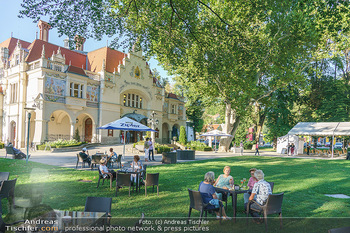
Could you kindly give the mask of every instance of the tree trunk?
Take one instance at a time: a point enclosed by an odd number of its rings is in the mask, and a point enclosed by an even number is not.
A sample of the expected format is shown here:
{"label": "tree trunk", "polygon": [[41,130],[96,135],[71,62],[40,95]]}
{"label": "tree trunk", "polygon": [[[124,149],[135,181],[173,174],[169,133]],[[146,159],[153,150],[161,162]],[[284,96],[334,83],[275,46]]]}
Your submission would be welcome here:
{"label": "tree trunk", "polygon": [[255,109],[256,113],[256,121],[257,119],[256,125],[256,129],[255,142],[258,143],[260,138],[260,136],[264,122],[266,115],[266,114],[264,111],[262,114],[261,108],[259,103],[256,103]]}
{"label": "tree trunk", "polygon": [[[231,108],[231,104],[230,103],[226,103],[225,116],[225,123],[223,128],[223,132],[234,136],[239,125],[240,121],[240,117],[236,115],[235,111]],[[219,147],[219,151],[226,151],[226,153],[229,149],[229,147],[233,139],[233,137],[222,137],[220,141]]]}

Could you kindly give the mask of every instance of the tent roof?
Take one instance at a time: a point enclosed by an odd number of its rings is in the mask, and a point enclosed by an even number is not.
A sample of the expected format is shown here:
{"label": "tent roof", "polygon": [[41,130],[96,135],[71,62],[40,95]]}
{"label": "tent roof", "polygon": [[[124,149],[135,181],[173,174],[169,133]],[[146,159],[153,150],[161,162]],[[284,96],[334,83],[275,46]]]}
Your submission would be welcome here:
{"label": "tent roof", "polygon": [[292,128],[288,133],[290,135],[296,135],[315,136],[346,136],[350,135],[350,122],[300,122]]}

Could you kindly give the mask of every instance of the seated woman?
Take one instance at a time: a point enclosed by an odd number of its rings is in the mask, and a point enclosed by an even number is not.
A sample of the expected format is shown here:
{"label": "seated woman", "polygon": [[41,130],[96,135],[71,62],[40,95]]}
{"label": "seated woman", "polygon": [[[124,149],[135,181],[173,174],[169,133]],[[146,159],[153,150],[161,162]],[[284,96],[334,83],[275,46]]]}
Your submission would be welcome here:
{"label": "seated woman", "polygon": [[[223,170],[224,174],[222,174],[219,176],[214,184],[214,186],[225,189],[231,189],[234,184],[234,180],[232,176],[230,174],[231,170],[229,166],[225,166]],[[227,193],[223,192],[219,192],[217,193],[218,199],[226,201],[228,196]]]}
{"label": "seated woman", "polygon": [[100,160],[100,164],[99,169],[105,179],[107,177],[108,179],[112,178],[114,180],[116,177],[116,172],[113,170],[109,170],[107,167],[107,160],[106,158],[103,158]]}
{"label": "seated woman", "polygon": [[[143,168],[142,164],[140,160],[140,157],[138,155],[134,155],[134,159],[132,163],[131,164],[131,168],[134,170],[139,170]],[[136,182],[136,174],[131,174],[131,182],[132,180],[135,184]]]}
{"label": "seated woman", "polygon": [[258,181],[254,175],[256,170],[258,169],[254,168],[251,168],[249,171],[251,175],[251,177],[250,177],[247,185],[250,191],[248,193],[244,193],[244,203],[248,203],[250,194],[251,194],[251,190],[252,190],[255,183],[258,182]]}
{"label": "seated woman", "polygon": [[[219,208],[219,206],[223,207],[222,203],[217,198],[213,184],[215,180],[215,176],[214,172],[211,171],[206,173],[204,177],[204,181],[201,182],[198,190],[201,194],[204,204],[208,204],[207,209],[214,209]],[[231,219],[230,218],[226,216],[225,209],[221,208],[222,213],[221,214],[223,219],[227,220]],[[220,217],[219,212],[216,212],[217,218],[219,218]],[[220,205],[218,206],[212,205],[216,202]],[[218,201],[213,201],[215,199]]]}
{"label": "seated woman", "polygon": [[214,184],[214,186],[216,186],[220,188],[227,189],[231,189],[234,184],[234,180],[232,176],[230,174],[231,170],[229,166],[225,166],[223,170],[224,174],[221,174],[217,179]]}

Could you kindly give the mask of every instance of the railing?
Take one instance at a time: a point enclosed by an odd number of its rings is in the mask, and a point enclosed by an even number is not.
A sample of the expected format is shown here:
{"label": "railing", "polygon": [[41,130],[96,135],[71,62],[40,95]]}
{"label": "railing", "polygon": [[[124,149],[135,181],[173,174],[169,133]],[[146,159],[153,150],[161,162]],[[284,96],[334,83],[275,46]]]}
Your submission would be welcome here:
{"label": "railing", "polygon": [[71,138],[71,136],[70,135],[56,134],[49,134],[48,137],[48,141],[55,141],[59,139],[66,140],[70,140]]}

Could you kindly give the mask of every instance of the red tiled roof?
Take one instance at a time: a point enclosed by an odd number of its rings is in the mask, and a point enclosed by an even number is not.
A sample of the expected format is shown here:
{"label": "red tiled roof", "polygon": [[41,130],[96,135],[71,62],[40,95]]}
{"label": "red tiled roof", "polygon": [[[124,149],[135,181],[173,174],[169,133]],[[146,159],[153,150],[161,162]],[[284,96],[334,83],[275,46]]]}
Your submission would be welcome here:
{"label": "red tiled roof", "polygon": [[[17,44],[18,39],[13,37],[10,38],[0,43],[0,47],[7,47],[9,50],[9,55],[11,55],[15,48]],[[30,43],[22,40],[19,40],[21,44],[22,48],[28,48],[30,45]]]}
{"label": "red tiled roof", "polygon": [[66,72],[72,73],[84,76],[87,76],[84,70],[81,68],[73,66],[69,66]]}
{"label": "red tiled roof", "polygon": [[108,72],[113,73],[115,69],[117,72],[118,68],[118,65],[121,64],[123,59],[126,55],[125,53],[106,47],[101,48],[88,53],[88,69],[94,72],[100,72],[102,69],[103,60],[105,60],[106,70]]}
{"label": "red tiled roof", "polygon": [[31,62],[36,60],[40,58],[41,56],[42,50],[42,46],[45,45],[45,57],[48,58],[52,56],[53,52],[57,53],[58,48],[60,47],[61,53],[61,54],[65,56],[65,64],[67,65],[71,65],[77,67],[82,67],[86,70],[86,55],[70,50],[66,48],[55,45],[38,39],[37,39],[27,48],[29,49],[29,53],[26,59],[26,62]]}

